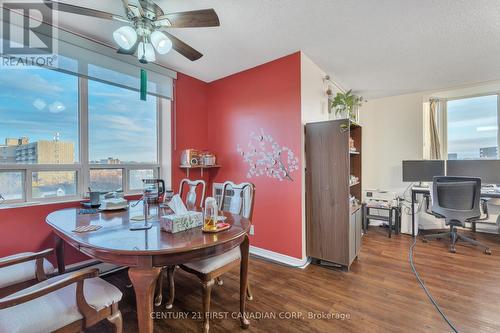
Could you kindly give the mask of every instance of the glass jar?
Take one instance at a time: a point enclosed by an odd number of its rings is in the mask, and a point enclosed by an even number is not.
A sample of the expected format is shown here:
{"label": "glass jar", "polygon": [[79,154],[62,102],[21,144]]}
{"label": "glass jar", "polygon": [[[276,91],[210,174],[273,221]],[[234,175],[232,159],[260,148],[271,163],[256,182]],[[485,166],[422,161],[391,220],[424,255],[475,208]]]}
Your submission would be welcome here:
{"label": "glass jar", "polygon": [[211,197],[207,197],[205,201],[205,204],[203,212],[204,212],[204,229],[209,231],[213,231],[217,229],[218,206],[215,198]]}

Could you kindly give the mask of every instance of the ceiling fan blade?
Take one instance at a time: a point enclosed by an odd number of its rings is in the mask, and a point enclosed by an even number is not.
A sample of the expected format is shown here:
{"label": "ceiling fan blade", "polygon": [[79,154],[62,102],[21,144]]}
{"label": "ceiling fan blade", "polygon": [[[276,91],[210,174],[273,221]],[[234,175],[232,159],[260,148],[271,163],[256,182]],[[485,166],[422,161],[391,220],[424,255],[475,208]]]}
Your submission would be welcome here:
{"label": "ceiling fan blade", "polygon": [[136,18],[136,17],[140,18],[144,16],[144,10],[139,0],[122,0],[123,6],[125,7],[125,11],[126,13],[130,13],[132,17]]}
{"label": "ceiling fan blade", "polygon": [[173,45],[172,46],[173,49],[185,57],[192,61],[194,61],[199,59],[204,55],[199,52],[176,37],[165,31],[162,31],[171,41]]}
{"label": "ceiling fan blade", "polygon": [[118,54],[130,55],[134,55],[136,53],[138,46],[140,42],[140,39],[138,39],[134,45],[128,50],[121,48],[120,47],[117,51]]}
{"label": "ceiling fan blade", "polygon": [[168,14],[158,17],[155,23],[163,27],[183,28],[196,27],[211,27],[220,26],[220,22],[217,14],[214,9],[207,9],[203,10],[200,10]]}
{"label": "ceiling fan blade", "polygon": [[112,20],[116,20],[126,22],[130,22],[126,18],[113,14],[97,10],[79,6],[64,3],[56,1],[44,0],[44,4],[47,5],[55,10],[75,14],[93,17],[104,19]]}

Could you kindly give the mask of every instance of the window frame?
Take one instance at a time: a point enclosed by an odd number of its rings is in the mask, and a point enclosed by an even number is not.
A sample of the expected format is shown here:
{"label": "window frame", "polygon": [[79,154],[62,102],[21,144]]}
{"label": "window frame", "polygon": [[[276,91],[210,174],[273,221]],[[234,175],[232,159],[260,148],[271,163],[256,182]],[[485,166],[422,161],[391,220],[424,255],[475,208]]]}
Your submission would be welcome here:
{"label": "window frame", "polygon": [[444,101],[445,107],[444,112],[441,112],[438,118],[438,127],[441,134],[441,143],[443,155],[442,155],[444,159],[448,160],[448,102],[451,101],[466,99],[479,97],[492,96],[497,96],[497,140],[498,158],[500,161],[500,92],[486,92],[477,94],[463,95],[461,96],[442,99]]}
{"label": "window frame", "polygon": [[[90,182],[90,170],[97,169],[122,169],[122,187],[124,195],[136,195],[141,193],[141,190],[129,190],[129,170],[146,169],[153,169],[154,177],[160,177],[168,174],[171,167],[170,158],[167,154],[170,150],[166,147],[170,141],[163,140],[171,131],[171,122],[164,119],[170,115],[172,105],[169,99],[155,95],[147,95],[156,97],[156,138],[157,142],[156,163],[113,164],[91,164],[89,160],[89,135],[88,78],[79,75],[78,80],[78,144],[79,152],[78,161],[73,164],[0,164],[0,171],[22,171],[24,186],[22,199],[6,200],[1,203],[8,205],[30,205],[44,203],[51,203],[77,201],[88,197],[87,195]],[[76,171],[76,195],[46,198],[32,198],[32,179],[33,173],[40,171]],[[106,84],[123,88],[117,85],[110,84],[106,82]],[[166,181],[170,183],[168,175]],[[73,74],[63,73],[67,75]]]}

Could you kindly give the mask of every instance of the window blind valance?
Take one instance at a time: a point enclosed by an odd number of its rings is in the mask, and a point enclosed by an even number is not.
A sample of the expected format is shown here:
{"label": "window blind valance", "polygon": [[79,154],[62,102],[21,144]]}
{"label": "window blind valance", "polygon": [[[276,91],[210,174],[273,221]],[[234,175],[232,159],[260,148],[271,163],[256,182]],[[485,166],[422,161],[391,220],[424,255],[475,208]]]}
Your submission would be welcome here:
{"label": "window blind valance", "polygon": [[[43,29],[38,30],[48,32],[47,37],[52,38],[54,47],[53,52],[56,56],[53,69],[62,71],[72,74],[138,91],[140,90],[140,68],[147,70],[148,84],[147,89],[149,94],[173,100],[173,81],[177,76],[176,72],[162,66],[153,63],[145,64],[140,64],[135,56],[116,54],[116,49],[73,33],[42,22]],[[11,19],[9,23],[11,27],[14,26],[21,31],[16,34],[11,34],[10,44],[18,44],[23,41],[11,40],[16,36],[23,36],[25,30],[23,26],[17,23],[23,20]],[[11,11],[11,18],[22,15]],[[8,56],[2,49],[2,55]],[[2,33],[3,40],[6,33]],[[52,36],[48,35],[53,32]],[[11,56],[16,57],[13,53]]]}

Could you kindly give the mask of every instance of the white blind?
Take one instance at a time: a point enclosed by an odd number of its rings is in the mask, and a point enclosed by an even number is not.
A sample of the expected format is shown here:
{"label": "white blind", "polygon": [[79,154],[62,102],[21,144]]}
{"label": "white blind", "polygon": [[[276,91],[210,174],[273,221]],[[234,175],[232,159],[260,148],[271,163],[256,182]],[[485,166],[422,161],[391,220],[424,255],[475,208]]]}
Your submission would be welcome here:
{"label": "white blind", "polygon": [[[56,28],[43,23],[41,24],[46,26],[48,31],[56,30],[52,37],[54,38],[54,52],[57,56],[56,65],[54,69],[59,70],[73,74],[139,91],[140,89],[140,68],[147,70],[148,86],[148,93],[169,99],[173,99],[173,81],[177,76],[176,72],[162,66],[155,64],[140,64],[136,56],[124,55],[116,53],[116,49],[61,29]],[[11,13],[11,17],[22,15],[16,13]],[[11,24],[15,24],[20,20],[11,20]]]}

